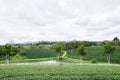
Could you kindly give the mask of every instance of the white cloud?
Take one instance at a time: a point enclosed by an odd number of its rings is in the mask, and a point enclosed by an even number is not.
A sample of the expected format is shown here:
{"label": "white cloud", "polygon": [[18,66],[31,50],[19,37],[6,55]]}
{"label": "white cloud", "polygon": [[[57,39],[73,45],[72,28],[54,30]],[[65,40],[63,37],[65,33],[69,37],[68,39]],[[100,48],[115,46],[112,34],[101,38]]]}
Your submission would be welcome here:
{"label": "white cloud", "polygon": [[0,44],[2,44],[10,41],[13,40],[16,42],[34,41],[45,40],[76,40],[102,40],[109,39],[109,40],[116,36],[120,37],[119,36],[120,32],[120,15],[119,17],[120,11],[120,0],[0,0]]}

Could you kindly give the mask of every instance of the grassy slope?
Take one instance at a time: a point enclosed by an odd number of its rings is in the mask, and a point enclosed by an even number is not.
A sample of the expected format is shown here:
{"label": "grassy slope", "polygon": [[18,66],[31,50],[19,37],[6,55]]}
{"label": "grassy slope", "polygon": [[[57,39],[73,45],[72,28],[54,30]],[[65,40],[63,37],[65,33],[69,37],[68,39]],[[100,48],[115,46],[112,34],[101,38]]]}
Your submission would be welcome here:
{"label": "grassy slope", "polygon": [[[44,58],[55,57],[56,55],[54,54],[56,54],[54,50],[50,49],[36,48],[29,48],[31,49],[26,49],[27,53],[25,55],[30,59],[40,58]],[[104,47],[98,46],[94,46],[96,47],[86,47],[86,49],[88,53],[84,58],[84,60],[93,60],[91,59],[96,58],[98,61],[107,62],[106,58],[107,57],[102,55],[102,54],[104,50]],[[116,51],[115,52],[111,57],[111,62],[118,63],[120,63],[120,47],[117,47]],[[80,56],[76,55],[76,51],[75,48],[72,52],[71,54],[71,51],[67,51],[68,57],[70,58],[79,59],[79,57]]]}
{"label": "grassy slope", "polygon": [[[15,55],[13,58],[12,56],[10,61],[8,62],[12,63],[16,62],[14,63],[19,62],[39,62],[44,61],[53,60],[56,55],[55,51],[53,49],[43,48],[20,48],[21,55],[22,54],[26,55],[24,56],[28,58],[22,59],[24,57],[21,56],[17,57],[19,56],[15,57]],[[4,60],[2,56],[0,59],[0,65],[2,63],[6,63],[6,59],[4,57]],[[23,52],[25,53],[22,53]]]}
{"label": "grassy slope", "polygon": [[[106,62],[107,60],[106,61],[106,56],[103,56],[102,54],[104,50],[104,47],[98,46],[94,46],[96,47],[86,47],[87,52],[88,52],[86,56],[83,58],[86,60],[90,60],[94,58],[95,58],[99,61],[101,61]],[[111,57],[111,62],[118,63],[120,63],[120,47],[117,47],[116,51],[115,52]],[[68,57],[72,58],[79,59],[79,57],[80,56],[76,55],[76,50],[73,50],[71,54],[71,51],[68,51]]]}
{"label": "grassy slope", "polygon": [[41,58],[55,57],[55,51],[51,49],[47,49],[39,48],[29,48],[31,49],[26,49],[26,54],[24,55],[30,59]]}
{"label": "grassy slope", "polygon": [[113,67],[109,66],[76,66],[78,65],[74,66],[60,65],[51,65],[51,66],[49,65],[45,66],[47,65],[43,65],[39,66],[6,66],[0,67],[0,80],[119,80],[120,78],[120,71],[119,66],[111,66]]}

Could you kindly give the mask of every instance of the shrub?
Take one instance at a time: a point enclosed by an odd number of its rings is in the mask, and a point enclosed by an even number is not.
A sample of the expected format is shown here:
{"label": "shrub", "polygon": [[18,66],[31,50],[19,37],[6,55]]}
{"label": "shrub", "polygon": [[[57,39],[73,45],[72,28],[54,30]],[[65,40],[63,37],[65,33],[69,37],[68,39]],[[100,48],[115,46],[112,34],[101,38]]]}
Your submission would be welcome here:
{"label": "shrub", "polygon": [[91,61],[91,63],[97,63],[97,59],[93,58]]}
{"label": "shrub", "polygon": [[27,57],[19,54],[17,54],[9,59],[14,60],[22,60],[27,59]]}

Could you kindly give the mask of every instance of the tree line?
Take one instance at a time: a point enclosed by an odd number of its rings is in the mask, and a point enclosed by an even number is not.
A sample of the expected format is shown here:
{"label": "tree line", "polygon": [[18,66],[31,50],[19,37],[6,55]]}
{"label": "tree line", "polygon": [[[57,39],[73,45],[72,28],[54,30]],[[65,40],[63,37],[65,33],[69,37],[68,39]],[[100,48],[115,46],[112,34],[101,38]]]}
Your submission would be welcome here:
{"label": "tree line", "polygon": [[119,37],[114,37],[116,38],[112,38],[114,39],[110,41],[109,40],[101,41],[75,41],[77,40],[66,42],[67,41],[58,42],[51,47],[54,48],[59,45],[61,45],[64,50],[68,50],[77,48],[79,45],[84,45],[85,47],[94,46],[103,46],[107,44],[108,43],[109,43],[114,46],[120,46],[120,42],[118,38]]}

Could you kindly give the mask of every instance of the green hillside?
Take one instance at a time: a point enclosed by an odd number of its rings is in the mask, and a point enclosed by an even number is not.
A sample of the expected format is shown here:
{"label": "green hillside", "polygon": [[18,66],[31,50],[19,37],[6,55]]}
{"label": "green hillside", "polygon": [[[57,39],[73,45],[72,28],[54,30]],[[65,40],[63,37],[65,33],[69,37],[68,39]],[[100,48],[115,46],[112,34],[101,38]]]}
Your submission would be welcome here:
{"label": "green hillside", "polygon": [[[98,61],[107,62],[106,58],[107,57],[102,55],[104,54],[102,54],[104,50],[104,47],[100,46],[94,46],[92,47],[87,47],[86,46],[87,54],[84,58],[84,60],[92,60],[94,58],[98,60]],[[115,52],[111,57],[111,62],[118,63],[120,63],[120,47],[117,47]],[[68,53],[68,57],[72,58],[79,59],[79,56],[77,54],[76,49],[72,50],[69,50]]]}
{"label": "green hillside", "polygon": [[[28,48],[30,49],[25,49],[26,52],[25,55],[27,57],[30,59],[40,58],[44,58],[55,57],[56,55],[55,51],[53,49],[39,48]],[[104,47],[102,46],[93,46],[91,47],[86,47],[87,53],[87,55],[82,59],[87,60],[92,60],[94,58],[98,60],[99,61],[103,62],[107,62],[106,58],[107,57],[102,54],[104,50]],[[111,62],[116,63],[120,63],[120,47],[117,47],[115,52],[111,57]],[[69,58],[79,59],[80,58],[77,54],[76,49],[72,49],[74,50],[68,50],[67,53]]]}
{"label": "green hillside", "polygon": [[26,51],[24,55],[28,58],[30,59],[41,58],[55,57],[55,51],[51,49],[37,48],[28,48],[30,49],[25,49],[25,51]]}

